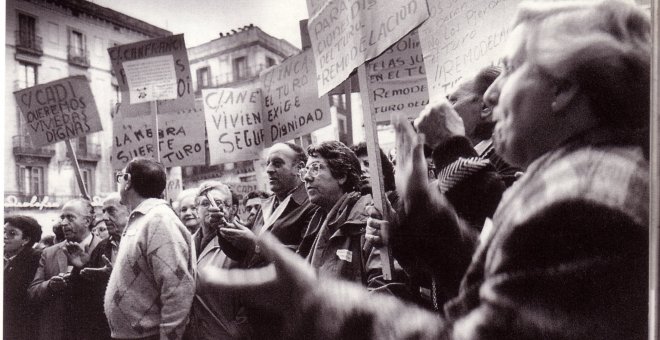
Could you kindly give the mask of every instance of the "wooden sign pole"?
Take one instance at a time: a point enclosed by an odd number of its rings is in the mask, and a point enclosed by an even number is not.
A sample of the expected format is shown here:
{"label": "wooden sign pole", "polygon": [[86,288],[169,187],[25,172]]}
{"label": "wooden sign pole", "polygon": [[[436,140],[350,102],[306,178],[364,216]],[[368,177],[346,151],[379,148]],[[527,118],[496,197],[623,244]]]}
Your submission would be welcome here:
{"label": "wooden sign pole", "polygon": [[[659,313],[660,297],[658,297],[660,276],[660,165],[660,48],[660,24],[658,14],[652,16],[652,40],[651,79],[650,152],[650,202],[649,239],[649,339],[654,340],[660,339],[660,317]],[[653,0],[651,4],[651,13],[657,13],[660,9],[660,0]]]}
{"label": "wooden sign pole", "polygon": [[[372,110],[372,99],[369,93],[367,85],[368,83],[365,64],[358,66],[358,76],[363,115],[363,119],[365,127],[365,133],[369,163],[369,171],[371,175],[371,184],[374,206],[383,213],[383,218],[388,219],[389,212],[387,198],[385,194],[381,158],[378,141],[377,126],[375,116],[371,114]],[[390,248],[386,246],[379,248],[381,258],[383,277],[386,280],[392,280],[392,274],[393,262]]]}
{"label": "wooden sign pole", "polygon": [[150,102],[150,110],[151,112],[154,130],[154,136],[153,134],[154,142],[154,156],[156,160],[156,161],[160,162],[161,160],[161,155],[159,147],[158,119],[158,115],[157,100],[156,102],[155,100]]}
{"label": "wooden sign pole", "polygon": [[91,202],[91,198],[88,193],[85,186],[84,181],[83,183],[81,172],[78,161],[70,140],[66,138],[65,143],[67,148],[71,156],[73,163],[77,180],[82,196]]}

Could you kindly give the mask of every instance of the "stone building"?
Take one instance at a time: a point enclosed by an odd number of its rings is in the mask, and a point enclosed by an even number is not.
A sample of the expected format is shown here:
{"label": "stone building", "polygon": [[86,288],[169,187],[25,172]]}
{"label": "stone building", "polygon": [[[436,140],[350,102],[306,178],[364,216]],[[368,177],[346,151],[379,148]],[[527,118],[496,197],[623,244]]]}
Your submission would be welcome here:
{"label": "stone building", "polygon": [[62,204],[71,198],[80,196],[73,165],[64,142],[38,148],[34,147],[28,134],[26,123],[15,102],[13,92],[37,84],[45,83],[73,75],[85,75],[90,82],[104,130],[71,141],[80,165],[82,178],[90,195],[97,204],[110,192],[117,191],[110,161],[112,134],[111,112],[120,98],[116,79],[112,73],[107,49],[112,46],[173,34],[168,31],[110,9],[82,0],[7,0],[6,7],[4,150],[4,214],[26,212],[37,218],[48,233],[56,220]]}

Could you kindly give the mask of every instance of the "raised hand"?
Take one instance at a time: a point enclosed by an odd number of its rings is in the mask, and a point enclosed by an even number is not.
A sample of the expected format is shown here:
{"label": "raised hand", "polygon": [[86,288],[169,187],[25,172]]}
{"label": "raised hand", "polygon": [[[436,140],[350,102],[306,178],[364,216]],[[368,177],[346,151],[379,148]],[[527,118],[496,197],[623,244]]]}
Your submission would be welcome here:
{"label": "raised hand", "polygon": [[89,261],[90,257],[84,250],[82,246],[77,242],[66,241],[62,248],[65,255],[67,256],[68,262],[71,265],[78,268],[81,268]]}
{"label": "raised hand", "polygon": [[396,136],[396,164],[395,179],[397,190],[404,204],[405,212],[408,213],[414,201],[428,196],[428,186],[427,165],[423,149],[425,138],[423,134],[418,135],[403,117],[393,114],[392,119]]}
{"label": "raised hand", "polygon": [[80,276],[89,281],[105,280],[109,279],[113,266],[110,260],[104,255],[102,255],[102,259],[105,263],[104,267],[96,268],[85,268],[80,271]]}
{"label": "raised hand", "polygon": [[384,218],[379,210],[375,206],[371,205],[367,206],[365,210],[368,216],[365,237],[365,242],[363,250],[368,251],[371,246],[378,248],[389,245],[390,236],[397,225],[396,213],[388,203],[387,209],[389,210],[388,220]]}
{"label": "raised hand", "polygon": [[455,135],[465,135],[465,130],[463,122],[461,118],[448,101],[443,99],[439,101],[428,104],[420,113],[418,117],[414,120],[414,125],[418,131],[426,136],[426,144],[433,148],[448,138]]}
{"label": "raised hand", "polygon": [[221,236],[228,240],[229,242],[237,248],[246,251],[254,249],[257,241],[257,237],[251,230],[244,226],[239,223],[226,223],[225,225],[220,227],[218,230]]}

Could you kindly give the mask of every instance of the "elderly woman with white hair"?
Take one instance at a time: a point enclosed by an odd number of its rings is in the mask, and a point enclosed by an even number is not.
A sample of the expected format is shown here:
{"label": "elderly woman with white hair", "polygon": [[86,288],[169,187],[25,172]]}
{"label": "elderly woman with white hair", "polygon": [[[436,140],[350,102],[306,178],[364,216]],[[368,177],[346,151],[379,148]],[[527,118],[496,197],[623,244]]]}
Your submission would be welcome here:
{"label": "elderly woman with white hair", "polygon": [[[202,278],[212,285],[248,289],[254,293],[251,302],[255,307],[287,313],[288,338],[459,339],[647,339],[648,238],[648,159],[647,140],[649,120],[650,20],[644,12],[633,5],[617,1],[521,3],[504,54],[504,71],[485,94],[485,102],[492,107],[496,124],[494,136],[495,149],[508,163],[525,168],[525,174],[505,193],[493,217],[491,228],[485,228],[461,283],[458,296],[446,304],[444,318],[384,296],[370,296],[349,283],[326,280],[320,283],[311,271],[275,243],[264,239],[261,249],[274,263],[274,273],[263,270],[260,275],[235,271],[220,274],[209,268]],[[436,225],[441,232],[426,234],[409,227],[390,230],[389,242],[412,242],[420,247],[424,237],[444,237],[445,246],[436,251],[451,253],[453,244],[463,243],[452,210],[441,196],[427,187],[422,141],[401,118],[395,123],[397,135],[397,186],[407,214],[441,215],[444,222]],[[238,283],[241,277],[249,283]]]}

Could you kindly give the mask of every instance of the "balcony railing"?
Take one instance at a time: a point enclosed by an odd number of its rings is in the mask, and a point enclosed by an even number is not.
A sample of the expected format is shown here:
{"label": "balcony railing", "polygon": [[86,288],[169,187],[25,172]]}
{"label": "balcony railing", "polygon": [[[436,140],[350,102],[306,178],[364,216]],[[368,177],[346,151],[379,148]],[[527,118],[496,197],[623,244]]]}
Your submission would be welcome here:
{"label": "balcony railing", "polygon": [[12,139],[13,154],[16,155],[27,156],[44,157],[48,158],[52,157],[55,153],[53,146],[35,147],[32,142],[29,136],[25,135],[14,135]]}
{"label": "balcony railing", "polygon": [[[101,159],[101,148],[99,144],[93,143],[88,143],[82,147],[76,143],[72,143],[72,146],[78,160],[84,161],[97,162]],[[69,151],[66,152],[67,157],[72,157]]]}
{"label": "balcony railing", "polygon": [[68,63],[85,68],[89,67],[89,63],[88,54],[86,50],[79,47],[68,45]]}
{"label": "balcony railing", "polygon": [[36,35],[32,32],[29,32],[17,30],[15,31],[16,43],[16,47],[18,51],[39,56],[43,55],[42,42],[42,38]]}

